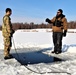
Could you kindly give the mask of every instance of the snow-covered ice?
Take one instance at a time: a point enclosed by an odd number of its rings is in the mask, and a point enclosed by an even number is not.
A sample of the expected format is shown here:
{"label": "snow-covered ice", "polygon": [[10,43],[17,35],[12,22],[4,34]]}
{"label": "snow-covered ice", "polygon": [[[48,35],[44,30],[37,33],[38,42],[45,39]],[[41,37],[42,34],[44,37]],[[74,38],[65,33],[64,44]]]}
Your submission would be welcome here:
{"label": "snow-covered ice", "polygon": [[[75,52],[76,48],[76,30],[72,29],[73,30],[68,30],[68,32],[73,32],[71,33],[67,33],[67,37],[65,38],[63,38],[63,49],[62,47],[63,52],[64,52],[66,53],[62,53],[62,56],[68,60],[56,63],[47,63],[31,64],[27,64],[29,65],[25,67],[25,66],[20,64],[16,59],[6,60],[7,61],[0,59],[0,75],[76,75],[76,50]],[[51,29],[36,29],[38,30],[34,29],[36,30],[31,30],[28,32],[27,32],[24,30],[20,30],[16,31],[13,37],[13,39],[15,46],[17,50],[22,51],[24,48],[26,52],[35,51],[40,51],[42,48],[43,50],[42,54],[43,53],[49,56],[51,51],[52,49],[53,51],[52,35]],[[2,33],[0,30],[0,56],[3,55],[3,40]],[[28,68],[32,70],[33,70],[33,72],[29,70],[28,69]],[[32,31],[36,31],[37,32],[32,32]],[[14,46],[11,48],[14,49]],[[2,58],[1,56],[0,58]]]}

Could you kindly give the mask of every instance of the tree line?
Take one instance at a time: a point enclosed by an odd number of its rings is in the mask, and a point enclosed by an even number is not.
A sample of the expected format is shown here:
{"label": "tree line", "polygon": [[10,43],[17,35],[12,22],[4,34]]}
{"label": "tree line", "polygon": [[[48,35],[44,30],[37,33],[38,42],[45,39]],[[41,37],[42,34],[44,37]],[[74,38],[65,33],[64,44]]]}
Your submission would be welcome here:
{"label": "tree line", "polygon": [[[14,30],[23,29],[36,29],[41,28],[39,29],[44,28],[52,28],[52,24],[43,24],[45,23],[38,24],[34,24],[34,22],[30,22],[32,23],[12,23],[13,28]],[[69,22],[68,23],[68,29],[76,29],[76,21],[71,21]],[[2,26],[0,26],[0,30],[2,30]]]}

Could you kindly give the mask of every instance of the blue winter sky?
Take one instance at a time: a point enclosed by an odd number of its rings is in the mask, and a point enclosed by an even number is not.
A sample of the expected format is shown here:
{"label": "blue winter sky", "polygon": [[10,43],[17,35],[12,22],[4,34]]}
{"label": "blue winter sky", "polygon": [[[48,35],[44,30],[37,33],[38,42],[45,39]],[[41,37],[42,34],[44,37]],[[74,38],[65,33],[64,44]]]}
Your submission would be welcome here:
{"label": "blue winter sky", "polygon": [[32,22],[36,23],[40,23],[44,22],[47,17],[51,19],[52,18],[56,15],[57,11],[59,8],[63,9],[64,13],[65,14],[68,21],[75,20],[76,20],[76,0],[0,0],[0,25],[2,22],[2,17],[3,17],[5,13],[5,9],[7,8],[11,8],[13,12],[11,18],[12,18],[12,22],[24,22],[22,23],[28,22],[28,23]]}

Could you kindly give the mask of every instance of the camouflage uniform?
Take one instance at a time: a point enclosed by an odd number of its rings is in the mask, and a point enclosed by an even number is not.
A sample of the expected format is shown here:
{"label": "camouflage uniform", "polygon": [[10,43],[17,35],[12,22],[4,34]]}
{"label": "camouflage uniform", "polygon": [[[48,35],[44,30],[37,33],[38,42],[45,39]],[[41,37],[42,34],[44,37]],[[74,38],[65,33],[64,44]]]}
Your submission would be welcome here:
{"label": "camouflage uniform", "polygon": [[11,18],[7,15],[6,14],[3,18],[2,33],[3,34],[4,46],[4,54],[5,56],[9,56],[10,52],[9,54],[12,44],[11,39],[12,35],[11,37],[12,29]]}

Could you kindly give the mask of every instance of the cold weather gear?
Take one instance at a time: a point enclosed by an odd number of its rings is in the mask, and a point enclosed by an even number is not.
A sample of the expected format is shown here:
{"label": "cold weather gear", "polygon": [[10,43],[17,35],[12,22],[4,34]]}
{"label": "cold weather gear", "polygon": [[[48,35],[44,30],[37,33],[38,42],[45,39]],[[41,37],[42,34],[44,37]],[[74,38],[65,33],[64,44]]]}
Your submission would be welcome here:
{"label": "cold weather gear", "polygon": [[55,50],[51,52],[54,53],[58,54],[62,52],[61,48],[62,50],[62,41],[63,35],[65,38],[67,31],[67,18],[66,20],[65,15],[61,14],[63,13],[63,10],[61,9],[59,9],[56,16],[52,19],[50,21],[47,17],[46,22],[54,24],[52,25],[53,37],[54,49]]}
{"label": "cold weather gear", "polygon": [[50,21],[54,23],[53,24],[52,28],[53,32],[63,32],[63,30],[67,30],[67,19],[64,17],[63,16],[62,20],[60,16],[57,20],[56,17],[55,17]]}
{"label": "cold weather gear", "polygon": [[63,11],[62,9],[58,9],[58,11],[60,11],[62,15]]}
{"label": "cold weather gear", "polygon": [[66,37],[67,30],[66,32],[66,29],[63,33],[63,36]]}
{"label": "cold weather gear", "polygon": [[47,17],[46,22],[51,23],[53,23],[49,20],[51,19],[48,19]]}
{"label": "cold weather gear", "polygon": [[11,18],[7,15],[6,14],[3,18],[2,33],[3,34],[4,46],[4,54],[5,56],[9,56],[11,47],[12,45],[11,38],[13,34],[13,31],[11,22]]}
{"label": "cold weather gear", "polygon": [[4,57],[5,60],[13,58],[13,56],[11,55],[7,56]]}

